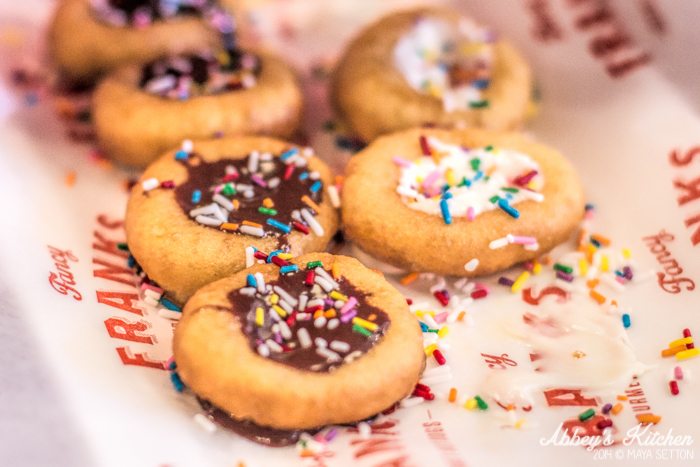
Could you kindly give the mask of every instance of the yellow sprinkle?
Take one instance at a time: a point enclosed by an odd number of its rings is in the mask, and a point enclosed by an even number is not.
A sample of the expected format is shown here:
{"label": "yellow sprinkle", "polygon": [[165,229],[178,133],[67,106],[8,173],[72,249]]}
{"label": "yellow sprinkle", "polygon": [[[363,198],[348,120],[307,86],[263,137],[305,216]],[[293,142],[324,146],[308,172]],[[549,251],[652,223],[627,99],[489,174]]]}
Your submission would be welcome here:
{"label": "yellow sprinkle", "polygon": [[272,294],[270,297],[270,304],[277,304],[279,300],[279,296],[276,294]]}
{"label": "yellow sprinkle", "polygon": [[352,321],[353,323],[366,329],[373,332],[377,330],[378,329],[378,325],[376,324],[358,317],[354,317]]}
{"label": "yellow sprinkle", "polygon": [[274,206],[274,202],[270,197],[266,198],[262,201],[263,206],[267,208],[273,208]]}
{"label": "yellow sprinkle", "polygon": [[257,326],[262,327],[264,323],[264,311],[262,307],[257,307],[256,310],[256,317],[255,321]]}
{"label": "yellow sprinkle", "polygon": [[334,290],[330,292],[330,297],[334,299],[334,300],[338,300],[347,301],[348,299],[349,298],[345,295],[341,293],[336,290]]}
{"label": "yellow sprinkle", "polygon": [[518,277],[512,285],[510,290],[514,293],[518,293],[529,278],[531,274],[527,271],[523,271]]}
{"label": "yellow sprinkle", "polygon": [[442,338],[446,336],[447,335],[449,331],[448,326],[443,326],[438,332],[438,337]]}
{"label": "yellow sprinkle", "polygon": [[685,360],[696,356],[700,353],[700,349],[696,348],[692,348],[694,349],[690,349],[679,352],[675,354],[677,360]]}
{"label": "yellow sprinkle", "polygon": [[514,426],[516,429],[520,429],[523,425],[525,423],[525,419],[519,419],[519,420],[515,422]]}
{"label": "yellow sprinkle", "polygon": [[339,264],[336,262],[334,262],[331,267],[331,269],[332,277],[335,279],[339,279],[341,275],[340,276]]}
{"label": "yellow sprinkle", "polygon": [[693,338],[691,337],[685,337],[683,338],[677,339],[669,343],[668,347],[669,349],[677,346],[691,344],[689,343],[693,343]]}
{"label": "yellow sprinkle", "polygon": [[452,186],[456,184],[453,168],[449,168],[445,173],[445,177],[448,184],[448,185]]}
{"label": "yellow sprinkle", "polygon": [[279,254],[275,255],[281,259],[288,260],[293,258],[293,255],[290,253],[277,253]]}
{"label": "yellow sprinkle", "polygon": [[622,254],[625,259],[630,259],[632,255],[630,249],[626,248],[623,248],[622,250]]}
{"label": "yellow sprinkle", "polygon": [[432,344],[424,348],[426,356],[428,356],[432,355],[435,350],[437,349],[437,345],[436,344]]}
{"label": "yellow sprinkle", "polygon": [[457,389],[453,387],[450,390],[448,398],[449,403],[450,402],[455,402],[455,401],[457,397]]}
{"label": "yellow sprinkle", "polygon": [[417,317],[422,317],[426,315],[430,315],[430,316],[434,317],[435,313],[434,311],[417,310],[416,309],[415,314]]}
{"label": "yellow sprinkle", "polygon": [[588,271],[588,263],[586,259],[582,257],[579,261],[579,274],[582,276],[586,276]]}
{"label": "yellow sprinkle", "polygon": [[478,405],[476,399],[472,398],[470,398],[465,402],[464,407],[469,410],[474,410],[477,406]]}
{"label": "yellow sprinkle", "polygon": [[609,263],[608,256],[606,255],[602,255],[600,268],[602,272],[608,272],[609,268]]}
{"label": "yellow sprinkle", "polygon": [[280,315],[280,317],[284,318],[287,316],[287,312],[282,308],[278,305],[273,305],[272,308],[275,311]]}
{"label": "yellow sprinkle", "polygon": [[538,275],[541,273],[542,269],[542,264],[535,260],[533,263],[533,273],[534,275]]}

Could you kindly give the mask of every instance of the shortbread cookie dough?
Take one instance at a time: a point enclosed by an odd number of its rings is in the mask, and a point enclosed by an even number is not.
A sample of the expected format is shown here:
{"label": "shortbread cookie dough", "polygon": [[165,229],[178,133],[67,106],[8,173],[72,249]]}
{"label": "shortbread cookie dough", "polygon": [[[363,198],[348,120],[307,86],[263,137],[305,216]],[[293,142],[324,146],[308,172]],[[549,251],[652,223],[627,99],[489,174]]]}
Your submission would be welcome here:
{"label": "shortbread cookie dough", "polygon": [[148,276],[168,292],[175,300],[183,303],[196,290],[204,285],[245,268],[259,252],[278,252],[285,256],[323,250],[338,229],[338,216],[326,192],[331,176],[328,166],[314,156],[311,148],[299,148],[283,141],[262,137],[239,137],[190,143],[186,142],[180,150],[169,151],[147,169],[131,192],[126,215],[126,233],[130,251]]}
{"label": "shortbread cookie dough", "polygon": [[301,118],[302,96],[295,76],[289,67],[276,57],[266,54],[259,55],[234,49],[213,54],[205,52],[164,58],[142,66],[132,65],[116,71],[101,82],[94,95],[94,121],[99,144],[107,155],[122,163],[137,166],[145,166],[165,151],[177,145],[185,138],[209,138],[219,135],[246,134],[261,134],[285,138],[291,136],[297,129]]}
{"label": "shortbread cookie dough", "polygon": [[474,276],[492,273],[541,255],[568,239],[583,217],[585,205],[582,187],[573,167],[555,150],[517,134],[473,129],[458,130],[412,129],[379,138],[350,161],[343,190],[342,213],[345,235],[368,254],[405,270],[461,276]]}
{"label": "shortbread cookie dough", "polygon": [[333,80],[333,100],[340,114],[358,136],[369,141],[382,134],[421,125],[443,127],[481,127],[502,130],[520,126],[529,110],[532,82],[529,66],[518,52],[506,41],[496,37],[492,31],[453,11],[433,8],[420,8],[388,15],[365,29],[351,42],[337,65]]}
{"label": "shortbread cookie dough", "polygon": [[379,274],[366,268],[353,258],[322,253],[314,253],[295,258],[281,265],[270,264],[258,265],[199,289],[185,307],[174,337],[174,355],[180,377],[195,394],[235,420],[278,430],[307,430],[334,424],[343,424],[361,421],[391,407],[413,391],[424,366],[425,359],[421,330],[402,295]]}
{"label": "shortbread cookie dough", "polygon": [[214,0],[204,0],[195,4],[180,0],[161,2],[142,0],[60,0],[49,28],[48,42],[50,54],[59,71],[68,81],[82,83],[91,82],[100,75],[116,67],[130,63],[150,61],[163,55],[192,52],[217,45],[220,41],[220,33],[211,25],[212,21],[225,31],[229,20]]}

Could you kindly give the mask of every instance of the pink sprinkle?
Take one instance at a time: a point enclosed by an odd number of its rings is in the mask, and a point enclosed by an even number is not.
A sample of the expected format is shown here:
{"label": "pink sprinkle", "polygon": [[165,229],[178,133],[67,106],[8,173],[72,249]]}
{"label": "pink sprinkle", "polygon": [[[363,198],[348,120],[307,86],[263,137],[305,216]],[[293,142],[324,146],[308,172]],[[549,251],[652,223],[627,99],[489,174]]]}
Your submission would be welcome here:
{"label": "pink sprinkle", "polygon": [[615,278],[619,283],[624,285],[626,282],[625,278],[620,276],[617,276],[616,274]]}
{"label": "pink sprinkle", "polygon": [[357,299],[354,297],[349,297],[349,298],[345,304],[344,304],[340,310],[340,314],[343,315],[348,312],[352,309],[357,305]]}
{"label": "pink sprinkle", "polygon": [[445,322],[449,314],[447,313],[449,312],[443,312],[436,315],[435,314],[434,320],[438,323],[440,324]]}
{"label": "pink sprinkle", "polygon": [[344,323],[346,323],[350,321],[356,316],[357,312],[355,309],[352,310],[342,315],[341,316],[340,321]]}
{"label": "pink sprinkle", "polygon": [[467,210],[467,217],[469,221],[473,221],[475,217],[474,208],[470,206],[469,206]]}
{"label": "pink sprinkle", "polygon": [[526,185],[536,176],[538,172],[534,170],[531,171],[523,175],[516,177],[513,181],[514,185],[522,186]]}
{"label": "pink sprinkle", "polygon": [[512,236],[512,242],[510,243],[524,245],[529,245],[537,243],[537,239],[535,237],[523,236]]}
{"label": "pink sprinkle", "polygon": [[394,156],[392,159],[395,164],[401,167],[409,167],[411,164],[411,162],[405,159],[398,156]]}
{"label": "pink sprinkle", "polygon": [[267,187],[267,183],[262,179],[262,177],[256,174],[252,175],[251,176],[251,180],[257,184],[262,187]]}
{"label": "pink sprinkle", "polygon": [[224,185],[218,185],[214,187],[214,193],[216,194],[220,193],[223,189]]}
{"label": "pink sprinkle", "polygon": [[425,178],[422,184],[422,185],[425,191],[432,187],[432,185],[436,182],[440,175],[440,171],[436,170],[435,170]]}
{"label": "pink sprinkle", "polygon": [[149,289],[159,294],[161,294],[165,291],[164,290],[146,282],[144,282],[141,284],[141,288],[142,290],[147,289]]}
{"label": "pink sprinkle", "polygon": [[680,380],[684,379],[683,378],[683,372],[681,367],[680,366],[676,366],[674,369],[674,375],[675,379]]}

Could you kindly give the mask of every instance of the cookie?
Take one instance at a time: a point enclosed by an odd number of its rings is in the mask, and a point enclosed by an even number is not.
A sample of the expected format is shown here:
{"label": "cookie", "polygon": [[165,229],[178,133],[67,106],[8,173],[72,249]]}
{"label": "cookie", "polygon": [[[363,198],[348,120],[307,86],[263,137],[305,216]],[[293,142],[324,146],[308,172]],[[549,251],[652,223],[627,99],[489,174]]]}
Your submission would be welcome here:
{"label": "cookie", "polygon": [[224,13],[213,0],[205,0],[195,4],[181,0],[165,2],[155,2],[143,0],[60,0],[48,30],[49,53],[59,72],[70,82],[89,83],[105,72],[128,63],[150,61],[169,53],[185,53],[216,46],[220,42],[219,33],[209,22],[215,18],[218,24],[223,25],[231,19],[224,19]]}
{"label": "cookie", "polygon": [[237,272],[254,262],[255,250],[283,253],[280,258],[324,249],[338,228],[338,215],[328,194],[331,175],[327,166],[315,156],[310,148],[299,148],[287,142],[264,137],[237,137],[184,143],[182,149],[169,151],[146,169],[140,180],[132,189],[127,208],[125,223],[128,245],[133,256],[149,277],[167,291],[176,302],[184,303],[191,294],[204,285]]}
{"label": "cookie", "polygon": [[93,97],[93,111],[96,132],[101,149],[110,157],[122,163],[135,166],[145,166],[161,154],[187,138],[207,139],[216,135],[259,134],[284,138],[291,136],[297,129],[301,119],[302,97],[295,75],[286,64],[272,55],[243,52],[236,48],[214,54],[206,52],[163,58],[145,65],[129,65],[109,75],[98,86]]}
{"label": "cookie", "polygon": [[334,71],[332,95],[336,109],[352,130],[365,141],[370,141],[379,135],[416,126],[458,127],[480,127],[503,130],[519,127],[529,111],[532,80],[529,67],[521,55],[507,41],[497,38],[493,32],[450,10],[431,8],[420,8],[388,15],[363,30],[348,46]]}
{"label": "cookie", "polygon": [[174,336],[174,355],[179,376],[198,397],[206,401],[207,412],[234,429],[241,424],[275,432],[283,439],[286,430],[311,430],[334,424],[344,424],[361,421],[382,412],[413,392],[425,363],[421,330],[402,295],[379,274],[366,268],[353,258],[322,253],[313,253],[290,260],[280,267],[274,264],[258,265],[199,289],[185,307]]}
{"label": "cookie", "polygon": [[346,237],[368,254],[404,270],[460,276],[474,276],[492,273],[540,256],[569,238],[583,217],[585,205],[581,183],[571,164],[556,151],[519,134],[476,129],[452,130],[430,129],[412,129],[378,138],[364,150],[352,158],[348,166],[342,196],[342,218]]}

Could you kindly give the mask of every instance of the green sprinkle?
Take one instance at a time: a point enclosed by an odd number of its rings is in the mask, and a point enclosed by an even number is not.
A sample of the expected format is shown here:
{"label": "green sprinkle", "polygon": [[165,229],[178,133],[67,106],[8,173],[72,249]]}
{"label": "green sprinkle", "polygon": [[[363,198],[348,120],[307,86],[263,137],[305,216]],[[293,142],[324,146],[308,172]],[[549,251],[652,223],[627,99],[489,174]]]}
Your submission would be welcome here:
{"label": "green sprinkle", "polygon": [[468,180],[466,176],[465,176],[458,185],[459,186],[465,186],[469,187],[471,186],[471,182]]}
{"label": "green sprinkle", "polygon": [[501,190],[511,193],[518,193],[519,191],[519,189],[511,187],[505,187]]}
{"label": "green sprinkle", "polygon": [[477,395],[473,398],[476,400],[478,408],[481,410],[487,410],[488,408],[488,404],[478,395]]}
{"label": "green sprinkle", "polygon": [[573,268],[569,266],[564,265],[560,263],[556,263],[554,266],[554,269],[568,274],[572,274],[573,270]]}
{"label": "green sprinkle", "polygon": [[318,267],[322,267],[323,265],[324,264],[320,261],[311,261],[313,262],[308,262],[306,266],[307,269],[312,269]]}
{"label": "green sprinkle", "polygon": [[583,422],[589,419],[595,415],[595,411],[593,408],[589,408],[589,409],[579,414],[578,419]]}
{"label": "green sprinkle", "polygon": [[481,160],[477,158],[473,158],[470,162],[472,170],[476,172],[477,171],[478,171],[480,166]]}
{"label": "green sprinkle", "polygon": [[362,327],[355,324],[353,324],[352,330],[355,332],[359,333],[367,337],[372,336],[372,332]]}
{"label": "green sprinkle", "polygon": [[493,145],[489,145],[484,148],[486,152],[487,151],[492,151],[493,149]]}
{"label": "green sprinkle", "polygon": [[258,208],[258,211],[263,214],[273,216],[277,215],[277,210],[270,208],[262,207],[262,206]]}
{"label": "green sprinkle", "polygon": [[469,103],[470,107],[473,108],[485,108],[489,107],[489,101],[487,100],[482,100],[480,101],[473,101]]}
{"label": "green sprinkle", "polygon": [[222,194],[227,196],[231,196],[236,194],[236,190],[231,183],[227,183],[223,186],[225,187],[222,190]]}
{"label": "green sprinkle", "polygon": [[117,243],[117,248],[120,250],[125,251],[129,251],[127,243],[123,242],[121,243]]}
{"label": "green sprinkle", "polygon": [[496,203],[499,201],[500,197],[497,195],[495,195],[489,199],[490,202],[495,204]]}

